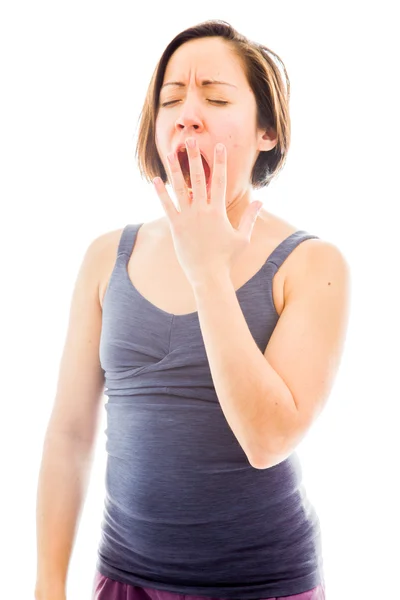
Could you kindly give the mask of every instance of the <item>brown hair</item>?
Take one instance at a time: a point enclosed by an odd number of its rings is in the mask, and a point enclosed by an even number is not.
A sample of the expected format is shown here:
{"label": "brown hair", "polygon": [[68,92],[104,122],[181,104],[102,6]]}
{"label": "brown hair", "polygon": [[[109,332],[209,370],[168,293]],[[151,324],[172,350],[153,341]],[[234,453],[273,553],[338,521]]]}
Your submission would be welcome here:
{"label": "brown hair", "polygon": [[[193,39],[218,36],[228,41],[237,55],[242,61],[247,79],[256,99],[257,109],[257,128],[262,129],[271,128],[277,138],[276,146],[272,150],[260,152],[254,165],[251,177],[251,184],[256,189],[266,187],[284,166],[290,143],[291,126],[289,113],[290,83],[285,67],[279,56],[266,47],[250,40],[238,32],[227,22],[220,20],[209,20],[181,32],[171,41],[164,51],[153,73],[140,117],[136,155],[141,176],[150,182],[158,175],[166,184],[168,180],[167,175],[158,153],[155,142],[155,123],[159,108],[159,95],[168,61],[178,47]],[[277,64],[274,59],[282,65],[286,80],[286,89]]]}

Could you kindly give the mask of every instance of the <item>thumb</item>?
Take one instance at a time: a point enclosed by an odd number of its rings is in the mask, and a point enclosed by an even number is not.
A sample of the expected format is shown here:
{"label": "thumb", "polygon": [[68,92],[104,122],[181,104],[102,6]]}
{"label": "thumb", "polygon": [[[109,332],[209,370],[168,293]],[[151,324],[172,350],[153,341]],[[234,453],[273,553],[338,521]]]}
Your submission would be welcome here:
{"label": "thumb", "polygon": [[252,202],[245,213],[242,219],[239,229],[241,231],[247,236],[245,237],[251,237],[252,231],[257,217],[263,205],[259,202]]}
{"label": "thumb", "polygon": [[263,205],[261,202],[254,202],[250,204],[252,205],[250,206],[256,205],[254,211],[254,219],[256,219]]}

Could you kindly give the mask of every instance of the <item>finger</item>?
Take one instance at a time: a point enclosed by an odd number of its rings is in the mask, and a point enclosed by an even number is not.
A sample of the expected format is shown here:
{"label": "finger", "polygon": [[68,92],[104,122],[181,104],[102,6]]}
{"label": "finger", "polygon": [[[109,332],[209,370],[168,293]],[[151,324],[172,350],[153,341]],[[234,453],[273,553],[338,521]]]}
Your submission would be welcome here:
{"label": "finger", "polygon": [[242,217],[238,230],[246,239],[250,242],[253,230],[259,213],[262,207],[262,203],[256,201],[251,203],[247,210]]}
{"label": "finger", "polygon": [[[197,142],[195,138],[190,138],[186,140],[189,163],[190,175],[194,200],[207,202],[206,178],[200,151]],[[193,142],[193,147],[191,144]]]}
{"label": "finger", "polygon": [[166,188],[161,178],[157,177],[153,179],[153,183],[155,187],[157,193],[162,203],[168,218],[171,223],[174,223],[174,220],[179,213],[176,208],[170,197]]}
{"label": "finger", "polygon": [[177,198],[179,205],[181,208],[185,205],[189,204],[188,188],[187,188],[180,165],[179,161],[175,152],[173,152],[169,154],[168,153],[167,157],[169,164],[171,175],[171,182]]}
{"label": "finger", "polygon": [[214,153],[214,165],[211,186],[211,201],[214,202],[221,203],[225,208],[226,186],[227,177],[226,174],[227,170],[226,149],[223,144],[217,144]]}

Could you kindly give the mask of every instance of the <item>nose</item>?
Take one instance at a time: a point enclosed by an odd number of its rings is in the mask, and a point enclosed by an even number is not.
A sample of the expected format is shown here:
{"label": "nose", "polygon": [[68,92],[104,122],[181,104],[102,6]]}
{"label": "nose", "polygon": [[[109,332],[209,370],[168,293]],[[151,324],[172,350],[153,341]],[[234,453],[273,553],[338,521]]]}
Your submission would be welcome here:
{"label": "nose", "polygon": [[188,102],[187,100],[182,103],[180,113],[175,123],[175,126],[178,131],[188,130],[189,131],[194,130],[198,132],[202,131],[203,127],[203,122],[200,111],[195,101]]}

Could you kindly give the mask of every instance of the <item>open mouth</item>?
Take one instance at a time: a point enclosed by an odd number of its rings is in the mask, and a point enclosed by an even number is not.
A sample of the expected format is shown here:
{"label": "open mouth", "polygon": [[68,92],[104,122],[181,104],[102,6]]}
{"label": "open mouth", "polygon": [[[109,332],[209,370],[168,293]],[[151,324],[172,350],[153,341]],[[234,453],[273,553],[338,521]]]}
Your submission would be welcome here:
{"label": "open mouth", "polygon": [[[190,173],[189,161],[187,151],[185,146],[181,146],[183,147],[179,148],[177,154],[182,172],[187,186],[191,191],[192,185]],[[207,190],[209,187],[211,170],[206,159],[204,157],[202,153],[201,155],[202,161],[206,180],[206,184]]]}

